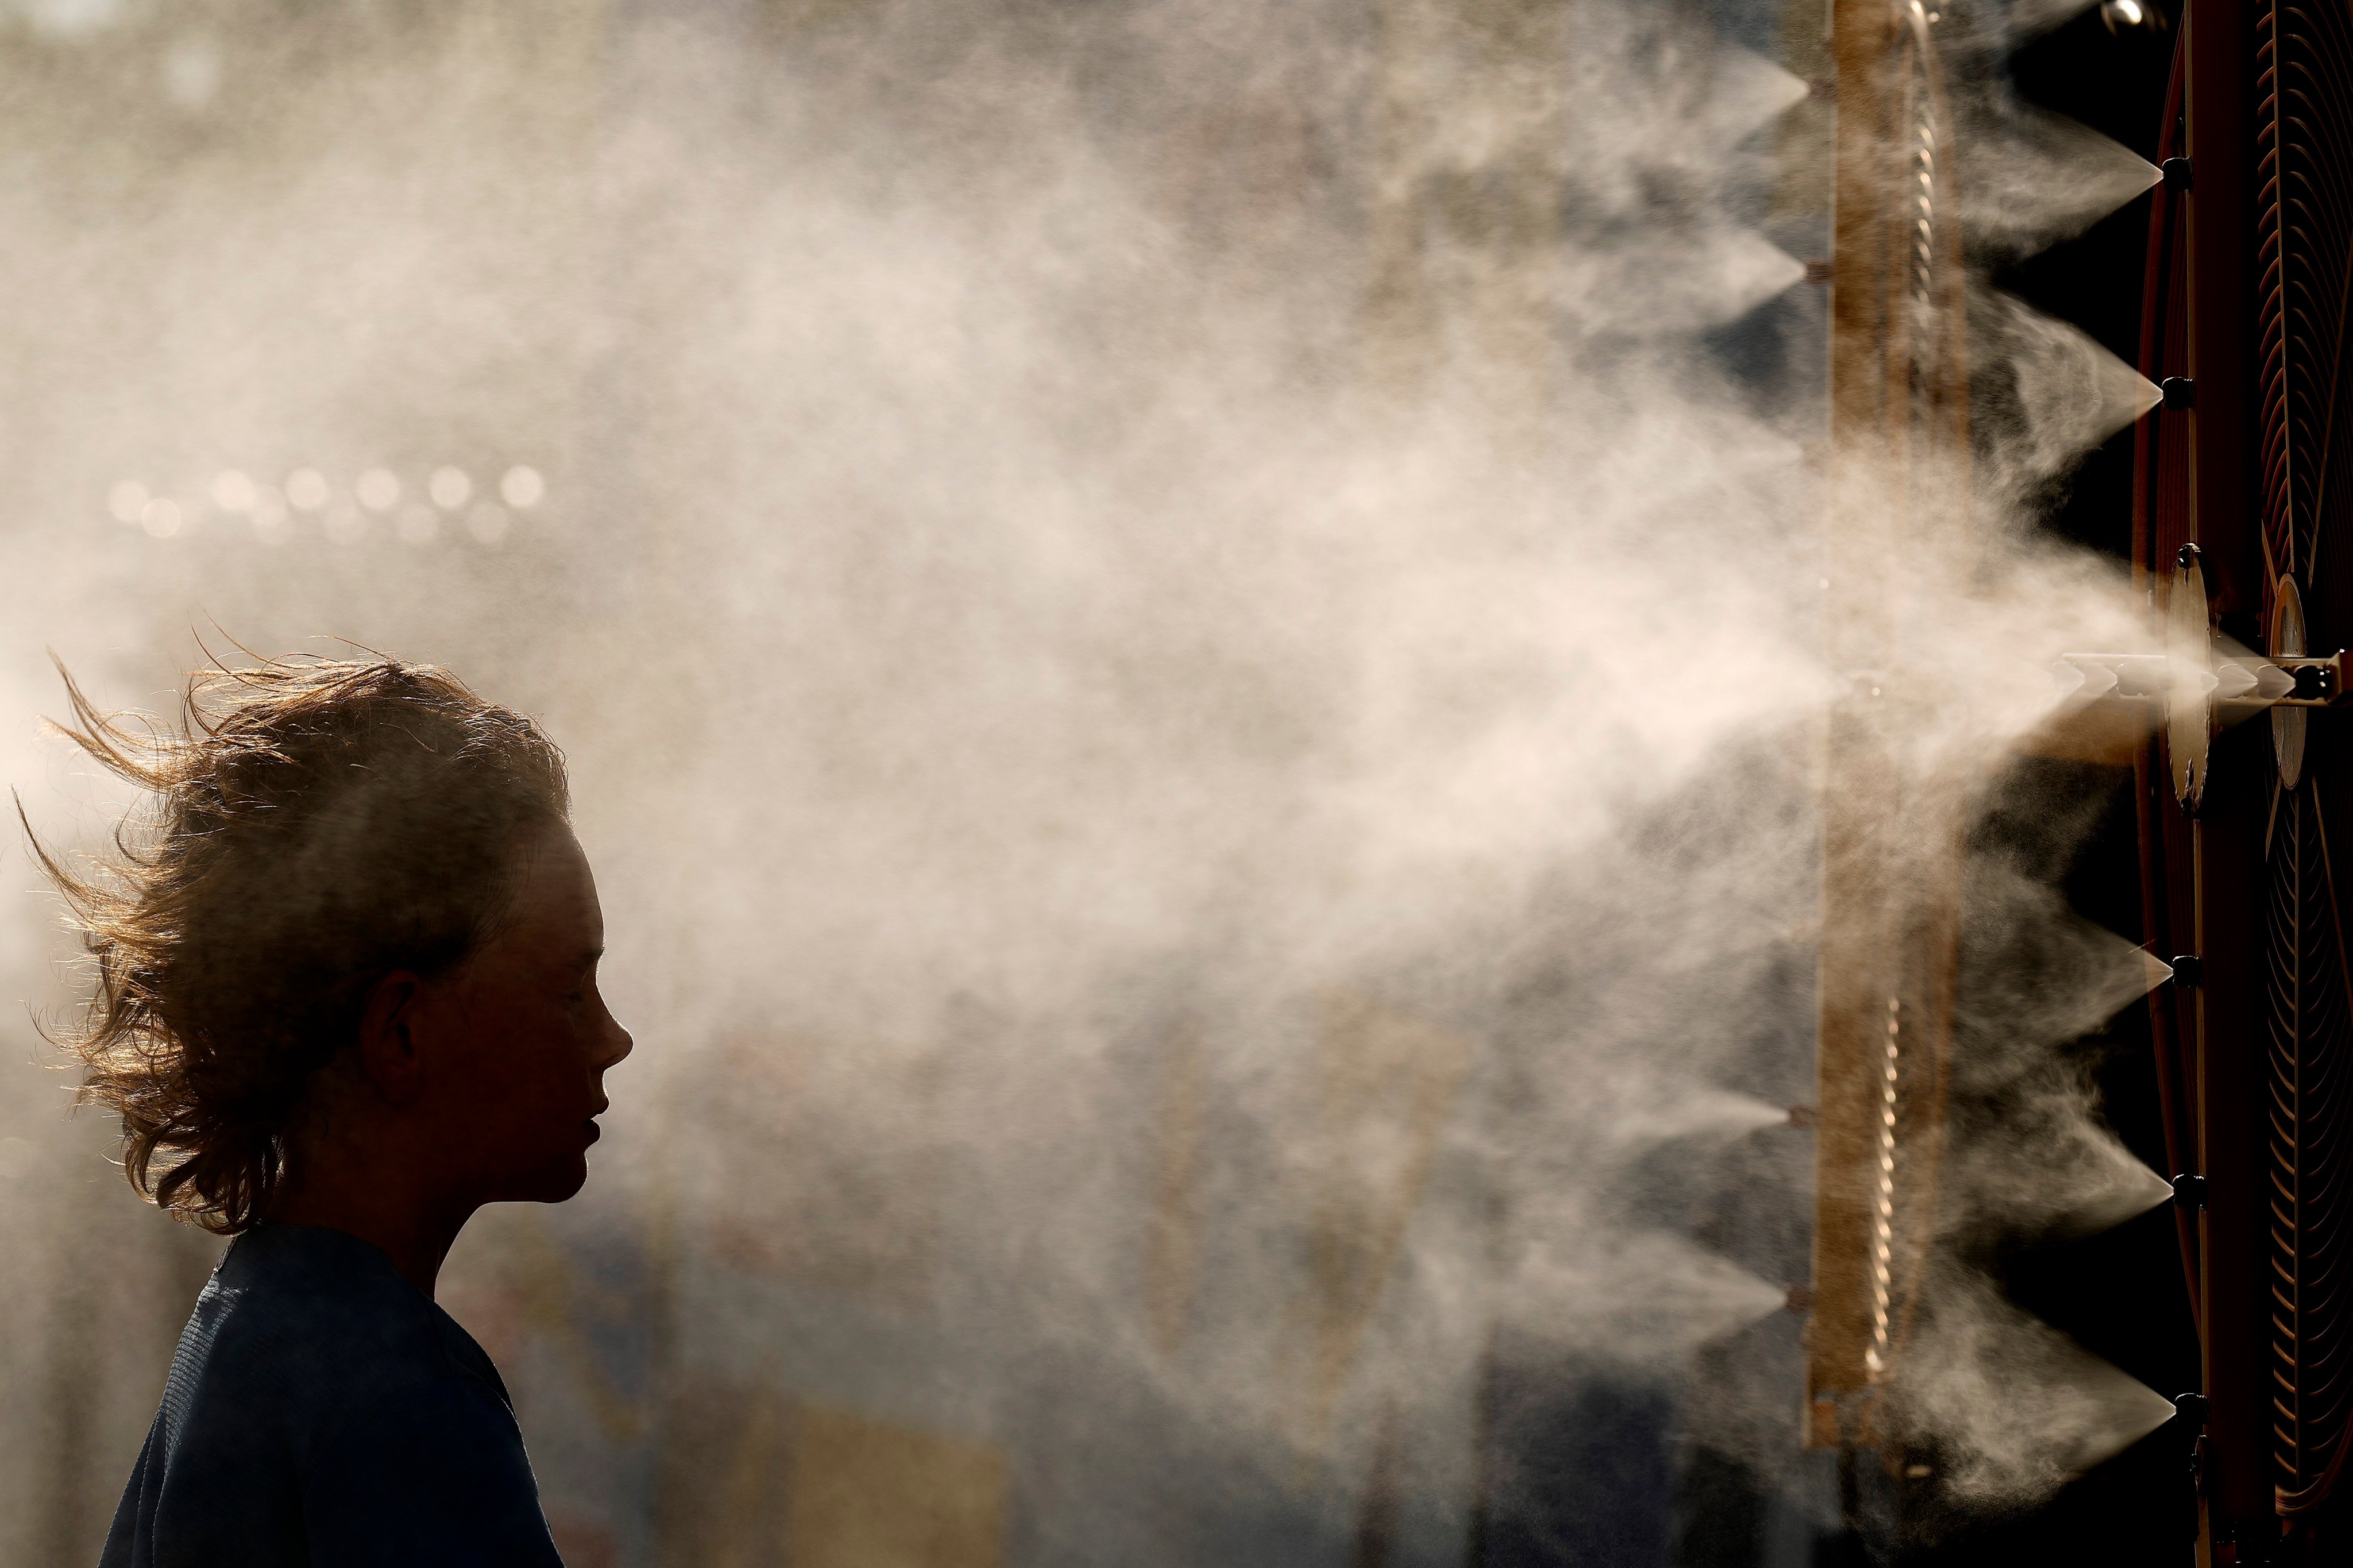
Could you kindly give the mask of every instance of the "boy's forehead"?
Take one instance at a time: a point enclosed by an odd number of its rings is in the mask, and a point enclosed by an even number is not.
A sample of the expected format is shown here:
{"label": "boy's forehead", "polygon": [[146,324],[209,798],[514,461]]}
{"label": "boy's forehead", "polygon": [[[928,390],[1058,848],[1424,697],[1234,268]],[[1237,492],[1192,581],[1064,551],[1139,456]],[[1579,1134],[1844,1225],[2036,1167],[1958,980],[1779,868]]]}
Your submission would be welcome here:
{"label": "boy's forehead", "polygon": [[567,828],[550,831],[528,858],[514,911],[513,931],[534,945],[580,947],[582,958],[593,956],[602,939],[602,920],[592,873],[585,855]]}

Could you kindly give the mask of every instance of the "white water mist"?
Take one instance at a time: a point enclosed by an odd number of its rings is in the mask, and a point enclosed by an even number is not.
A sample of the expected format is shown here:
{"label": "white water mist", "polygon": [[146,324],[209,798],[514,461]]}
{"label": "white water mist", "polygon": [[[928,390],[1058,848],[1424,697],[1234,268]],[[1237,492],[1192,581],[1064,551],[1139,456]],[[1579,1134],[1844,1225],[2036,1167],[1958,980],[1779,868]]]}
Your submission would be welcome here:
{"label": "white water mist", "polygon": [[[132,6],[40,9],[0,55],[28,133],[0,162],[11,383],[0,756],[45,829],[93,841],[121,803],[36,740],[52,646],[103,700],[159,707],[198,626],[269,651],[353,643],[454,666],[488,694],[539,712],[571,755],[582,833],[606,882],[615,1004],[639,1036],[581,1205],[487,1220],[453,1264],[452,1303],[510,1361],[553,1514],[634,1562],[654,1552],[662,1443],[685,1450],[696,1407],[745,1411],[705,1467],[758,1463],[766,1401],[933,1436],[976,1477],[1018,1455],[1030,1561],[1340,1561],[1383,1495],[1402,1559],[1446,1561],[1472,1505],[1481,1365],[1499,1341],[1542,1345],[1556,1365],[1674,1383],[1695,1346],[1776,1311],[1805,1210],[1781,1111],[1808,1075],[1804,940],[1815,910],[1808,725],[1846,676],[1821,658],[1810,416],[1734,375],[1707,337],[1784,295],[1803,271],[1736,204],[1795,81],[1678,11],[1595,3],[1515,34],[1417,5],[1388,18],[1170,1],[1123,9],[813,5],[669,14],[546,5],[184,16]],[[36,1546],[101,1515],[151,1405],[194,1247],[133,1210],[47,1071],[23,1067],[5,1129],[29,1148],[8,1235],[36,1283],[9,1350],[27,1383],[106,1391],[72,1445],[90,1495],[4,1512]],[[1958,574],[1935,562],[1902,585],[1929,696],[1916,765],[1967,774],[2049,709],[2049,658],[2140,635],[2116,572],[2023,543]],[[2041,322],[1989,339],[2019,389],[2000,512],[2133,414],[2137,390],[2064,329]],[[2062,943],[2004,1038],[2028,1063],[2123,1000],[2113,952],[2023,894],[1999,907],[2019,941]],[[1984,1420],[1968,1381],[2033,1333],[1992,1307],[1936,1352],[1985,1489],[2031,1491],[2086,1444]],[[2084,1097],[2062,1082],[2037,1098],[2048,1152],[2033,1194],[2055,1214],[2120,1211],[2139,1191]],[[1699,1242],[1678,1182],[1738,1157],[1775,1172],[1773,1245]],[[0,927],[20,995],[67,1002],[30,894]],[[1797,1400],[1732,1418],[1761,1474],[1787,1465]],[[1,1433],[13,1477],[40,1478],[58,1435],[33,1415]],[[149,1351],[117,1374],[74,1362],[78,1321]],[[545,498],[476,518],[514,467],[545,476]],[[116,521],[107,498],[125,481],[174,510]],[[221,506],[227,469],[286,501]],[[96,1256],[142,1299],[84,1289]]]}

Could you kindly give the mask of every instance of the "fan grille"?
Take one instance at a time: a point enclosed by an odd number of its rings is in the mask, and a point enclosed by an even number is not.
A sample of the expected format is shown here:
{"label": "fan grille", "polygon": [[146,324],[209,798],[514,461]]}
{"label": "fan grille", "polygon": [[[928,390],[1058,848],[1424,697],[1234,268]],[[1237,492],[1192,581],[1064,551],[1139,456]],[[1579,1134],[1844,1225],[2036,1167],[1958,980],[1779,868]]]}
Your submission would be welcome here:
{"label": "fan grille", "polygon": [[[2348,844],[2343,747],[2332,745],[2306,766],[2295,788],[2278,787],[2266,836],[2267,963],[2274,1452],[2283,1507],[2311,1508],[2333,1489],[2353,1402],[2353,1006],[2348,1006],[2343,904],[2334,880],[2331,850]],[[2353,614],[2353,543],[2329,540],[2322,523],[2353,505],[2353,440],[2343,371],[2348,290],[2353,281],[2353,20],[2341,4],[2273,4],[2254,6],[2259,430],[2265,617],[2289,579],[2300,587],[2316,647],[2336,647]]]}

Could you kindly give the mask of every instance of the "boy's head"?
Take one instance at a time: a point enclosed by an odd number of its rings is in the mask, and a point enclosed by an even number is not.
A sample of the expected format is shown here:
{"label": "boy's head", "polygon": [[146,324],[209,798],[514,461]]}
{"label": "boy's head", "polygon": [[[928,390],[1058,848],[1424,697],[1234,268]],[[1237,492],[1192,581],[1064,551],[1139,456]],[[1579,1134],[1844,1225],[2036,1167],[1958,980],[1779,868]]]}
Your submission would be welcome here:
{"label": "boy's head", "polygon": [[445,670],[390,661],[289,660],[193,678],[176,732],[133,727],[99,713],[69,681],[75,742],[111,772],[153,793],[151,806],[124,825],[114,861],[86,877],[41,857],[70,904],[98,969],[94,998],[69,1042],[86,1063],[85,1094],[121,1115],[130,1178],[164,1207],[223,1233],[247,1227],[313,1150],[358,1142],[411,1163],[454,1204],[568,1197],[581,1184],[604,1072],[630,1047],[595,989],[602,926],[593,879],[571,830],[562,755],[528,718],[482,701]]}

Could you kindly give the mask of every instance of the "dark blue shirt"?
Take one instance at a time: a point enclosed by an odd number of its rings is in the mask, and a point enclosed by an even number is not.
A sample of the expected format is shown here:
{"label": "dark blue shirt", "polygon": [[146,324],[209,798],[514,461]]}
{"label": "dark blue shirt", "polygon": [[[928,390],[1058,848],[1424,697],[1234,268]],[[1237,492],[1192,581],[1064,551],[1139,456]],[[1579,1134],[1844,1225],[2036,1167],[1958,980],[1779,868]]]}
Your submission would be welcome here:
{"label": "dark blue shirt", "polygon": [[341,1231],[269,1225],[239,1236],[206,1285],[179,1342],[163,1402],[112,1522],[100,1568],[251,1568],[506,1565],[560,1568],[504,1384],[487,1356],[461,1327],[403,1278],[379,1249]]}

